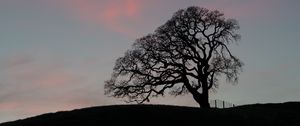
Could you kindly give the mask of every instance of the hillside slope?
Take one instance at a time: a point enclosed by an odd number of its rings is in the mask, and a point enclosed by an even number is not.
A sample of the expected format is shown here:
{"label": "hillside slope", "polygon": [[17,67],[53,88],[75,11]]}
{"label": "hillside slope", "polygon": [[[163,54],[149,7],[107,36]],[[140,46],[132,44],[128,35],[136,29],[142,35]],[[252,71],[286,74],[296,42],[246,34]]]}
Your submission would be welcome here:
{"label": "hillside slope", "polygon": [[0,126],[94,126],[103,124],[116,125],[120,124],[125,125],[180,125],[184,126],[190,124],[195,125],[203,125],[205,124],[223,126],[239,125],[243,126],[248,125],[256,125],[289,126],[300,126],[300,102],[288,102],[290,103],[272,104],[262,104],[248,105],[225,109],[204,109],[189,107],[185,107],[161,105],[119,105],[96,107],[87,108],[70,111],[51,113],[25,119],[0,124]]}

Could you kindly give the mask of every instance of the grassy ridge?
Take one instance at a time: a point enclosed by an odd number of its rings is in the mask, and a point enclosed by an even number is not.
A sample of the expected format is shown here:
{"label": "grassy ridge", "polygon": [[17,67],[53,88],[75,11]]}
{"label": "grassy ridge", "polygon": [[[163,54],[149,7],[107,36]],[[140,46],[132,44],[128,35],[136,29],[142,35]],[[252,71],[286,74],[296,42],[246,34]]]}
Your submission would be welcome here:
{"label": "grassy ridge", "polygon": [[237,125],[241,126],[248,125],[263,125],[282,126],[291,125],[300,126],[300,102],[287,102],[289,103],[273,104],[260,104],[248,105],[225,109],[203,109],[191,107],[186,107],[162,105],[122,105],[104,106],[87,108],[70,111],[44,114],[39,116],[29,118],[0,124],[0,126],[96,126],[104,124],[115,125],[181,125],[185,126],[188,125],[207,125],[226,126]]}

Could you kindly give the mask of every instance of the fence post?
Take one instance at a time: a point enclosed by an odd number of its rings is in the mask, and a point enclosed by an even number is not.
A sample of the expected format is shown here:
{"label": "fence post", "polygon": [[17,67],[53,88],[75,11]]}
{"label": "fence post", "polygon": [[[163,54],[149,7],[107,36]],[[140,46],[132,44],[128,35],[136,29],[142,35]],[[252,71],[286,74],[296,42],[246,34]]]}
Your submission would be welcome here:
{"label": "fence post", "polygon": [[213,100],[215,101],[215,108],[217,108],[217,100]]}
{"label": "fence post", "polygon": [[223,101],[223,108],[225,108],[225,101]]}

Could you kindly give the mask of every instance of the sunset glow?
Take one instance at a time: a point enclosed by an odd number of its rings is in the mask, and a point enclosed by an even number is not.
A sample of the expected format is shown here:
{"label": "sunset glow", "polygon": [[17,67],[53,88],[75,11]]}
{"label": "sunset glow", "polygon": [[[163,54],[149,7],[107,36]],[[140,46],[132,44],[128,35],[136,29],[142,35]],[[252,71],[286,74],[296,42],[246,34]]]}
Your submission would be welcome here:
{"label": "sunset glow", "polygon": [[[236,86],[226,84],[226,80],[220,84],[220,90],[210,93],[211,99],[222,99],[238,105],[266,102],[300,101],[299,73],[300,55],[299,49],[300,45],[298,37],[299,33],[300,12],[299,8],[300,4],[299,0],[173,0],[0,0],[0,7],[0,97],[0,123],[49,112],[94,106],[117,104],[124,104],[123,99],[113,99],[104,95],[104,83],[111,75],[115,61],[118,57],[122,56],[135,40],[154,31],[158,27],[171,18],[175,11],[192,6],[197,6],[224,12],[225,17],[236,19],[239,23],[242,38],[238,45],[232,44],[230,48],[245,64],[244,70],[240,77],[239,82]],[[169,104],[189,106],[198,106],[188,94],[187,96],[157,98],[149,103],[155,104]]]}

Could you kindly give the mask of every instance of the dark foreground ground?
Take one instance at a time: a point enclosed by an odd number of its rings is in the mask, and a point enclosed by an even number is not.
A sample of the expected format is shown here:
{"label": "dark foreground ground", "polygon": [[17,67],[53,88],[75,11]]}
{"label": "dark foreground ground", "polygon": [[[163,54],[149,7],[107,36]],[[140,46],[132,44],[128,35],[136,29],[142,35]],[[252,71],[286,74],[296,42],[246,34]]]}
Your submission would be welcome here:
{"label": "dark foreground ground", "polygon": [[225,109],[204,109],[189,107],[185,107],[161,105],[120,105],[96,107],[87,108],[70,111],[51,113],[25,119],[0,124],[0,126],[83,126],[130,125],[153,125],[151,126],[159,125],[172,126],[177,125],[186,126],[190,125],[197,126],[203,126],[207,125],[212,126],[284,126],[300,126],[300,102],[287,102],[289,103],[273,104],[260,104],[248,105]]}

